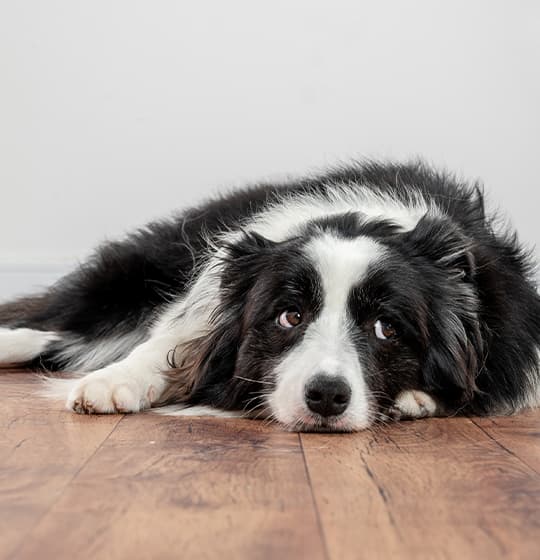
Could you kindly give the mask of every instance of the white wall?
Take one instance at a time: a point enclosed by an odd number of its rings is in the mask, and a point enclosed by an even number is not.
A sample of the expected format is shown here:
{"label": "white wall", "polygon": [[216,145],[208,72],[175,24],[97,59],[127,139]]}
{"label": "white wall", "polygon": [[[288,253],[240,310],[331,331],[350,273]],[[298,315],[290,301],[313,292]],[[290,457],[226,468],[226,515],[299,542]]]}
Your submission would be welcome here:
{"label": "white wall", "polygon": [[1,1],[0,7],[0,298],[23,291],[30,285],[47,281],[88,252],[94,244],[200,198],[219,187],[306,170],[358,155],[404,157],[421,154],[468,176],[483,178],[492,199],[506,210],[528,243],[538,243],[538,163],[540,152],[540,4],[536,0],[370,1],[274,1],[57,0]]}

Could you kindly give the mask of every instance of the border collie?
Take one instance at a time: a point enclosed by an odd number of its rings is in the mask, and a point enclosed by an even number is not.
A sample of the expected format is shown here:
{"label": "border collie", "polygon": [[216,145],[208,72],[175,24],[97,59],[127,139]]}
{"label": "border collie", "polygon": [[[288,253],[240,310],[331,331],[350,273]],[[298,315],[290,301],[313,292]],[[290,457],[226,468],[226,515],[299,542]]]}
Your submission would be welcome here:
{"label": "border collie", "polygon": [[401,165],[367,162],[285,184],[262,184],[223,196],[164,221],[152,223],[123,240],[104,244],[88,261],[41,294],[0,305],[0,364],[24,364],[40,370],[78,372],[74,377],[49,379],[49,394],[67,398],[67,408],[78,413],[125,413],[169,405],[165,410],[179,414],[251,415],[274,419],[289,430],[355,431],[387,419],[466,414],[508,414],[540,403],[540,300],[534,283],[532,262],[512,235],[497,230],[485,212],[482,190],[419,162]]}

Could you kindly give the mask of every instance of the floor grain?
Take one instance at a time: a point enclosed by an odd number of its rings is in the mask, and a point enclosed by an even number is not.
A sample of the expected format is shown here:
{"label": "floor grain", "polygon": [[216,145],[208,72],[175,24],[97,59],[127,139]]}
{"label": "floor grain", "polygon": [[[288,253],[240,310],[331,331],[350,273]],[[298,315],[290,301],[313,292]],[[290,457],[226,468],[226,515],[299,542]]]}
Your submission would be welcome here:
{"label": "floor grain", "polygon": [[[301,435],[315,495],[331,557],[340,559],[367,558],[538,558],[540,537],[540,476],[518,457],[509,453],[468,419],[434,419],[385,427],[373,433],[367,432],[350,438],[343,436]],[[538,424],[539,418],[537,414],[531,421]]]}
{"label": "floor grain", "polygon": [[246,420],[170,418],[151,414],[93,417],[72,415],[56,404],[32,396],[38,386],[34,377],[26,373],[0,373],[0,390],[4,398],[0,413],[0,558],[149,558],[322,559],[327,560],[407,558],[538,558],[540,535],[540,410],[508,418],[484,419],[439,419],[395,424],[356,434],[286,434],[278,426]]}
{"label": "floor grain", "polygon": [[29,531],[48,511],[120,421],[121,416],[76,417],[34,395],[39,386],[35,377],[28,374],[18,374],[0,373],[0,392],[2,399],[0,410],[0,558],[8,558],[16,551]]}

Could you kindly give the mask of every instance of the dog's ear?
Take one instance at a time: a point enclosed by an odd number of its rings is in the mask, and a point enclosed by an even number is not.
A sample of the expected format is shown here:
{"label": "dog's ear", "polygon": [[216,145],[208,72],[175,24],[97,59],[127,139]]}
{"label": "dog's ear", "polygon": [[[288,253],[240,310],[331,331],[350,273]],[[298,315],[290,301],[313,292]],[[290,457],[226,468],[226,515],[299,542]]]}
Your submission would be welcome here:
{"label": "dog's ear", "polygon": [[424,330],[428,335],[422,372],[426,391],[441,395],[446,399],[461,403],[471,399],[476,390],[476,379],[483,360],[484,346],[478,312],[479,303],[475,282],[475,260],[473,243],[460,228],[449,220],[425,217],[420,220],[415,229],[405,234],[406,254],[413,261],[418,258],[422,270],[429,301]]}
{"label": "dog's ear", "polygon": [[251,232],[244,232],[241,237],[226,244],[224,248],[225,253],[221,257],[221,279],[222,301],[227,301],[227,305],[237,305],[244,300],[258,277],[268,264],[268,260],[278,244],[258,234]]}
{"label": "dog's ear", "polygon": [[483,361],[483,342],[477,321],[461,317],[453,311],[444,311],[431,333],[422,368],[422,375],[425,390],[431,394],[440,395],[444,401],[460,405],[471,400],[477,390],[476,380]]}
{"label": "dog's ear", "polygon": [[276,244],[260,235],[245,232],[240,238],[224,246],[217,268],[220,276],[219,294],[215,298],[208,331],[175,349],[171,356],[171,370],[167,373],[169,384],[160,404],[169,404],[174,402],[211,403],[217,406],[224,405],[227,398],[230,398],[227,382],[233,377],[239,348],[242,342],[242,335],[245,328],[245,316],[250,292],[259,275],[268,264],[269,257]]}
{"label": "dog's ear", "polygon": [[424,257],[430,259],[432,263],[452,274],[456,274],[465,281],[472,281],[475,271],[474,244],[457,225],[447,219],[442,218],[432,218],[425,215],[418,223],[416,227],[405,235],[405,239],[410,255]]}

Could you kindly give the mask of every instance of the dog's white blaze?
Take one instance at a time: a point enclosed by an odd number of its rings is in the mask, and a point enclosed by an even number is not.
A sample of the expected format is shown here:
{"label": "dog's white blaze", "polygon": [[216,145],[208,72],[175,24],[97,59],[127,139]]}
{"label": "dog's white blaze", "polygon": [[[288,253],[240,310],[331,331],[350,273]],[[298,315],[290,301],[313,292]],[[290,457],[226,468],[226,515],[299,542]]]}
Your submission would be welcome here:
{"label": "dog's white blaze", "polygon": [[342,419],[343,429],[363,429],[369,424],[369,402],[361,365],[354,344],[350,337],[350,319],[347,307],[348,300],[352,287],[360,283],[365,276],[370,265],[380,260],[384,253],[384,248],[369,238],[342,239],[326,234],[315,239],[308,245],[307,252],[317,269],[321,279],[323,291],[323,307],[317,319],[308,327],[301,343],[290,351],[276,368],[276,389],[269,399],[270,406],[277,419],[286,425],[293,427],[309,415],[304,399],[304,389],[310,378],[318,373],[324,373],[331,376],[344,376],[352,390],[351,402]]}
{"label": "dog's white blaze", "polygon": [[54,332],[41,331],[25,328],[12,329],[4,328],[0,328],[0,364],[14,364],[23,363],[39,356],[46,348],[50,343],[58,339],[58,335]]}

